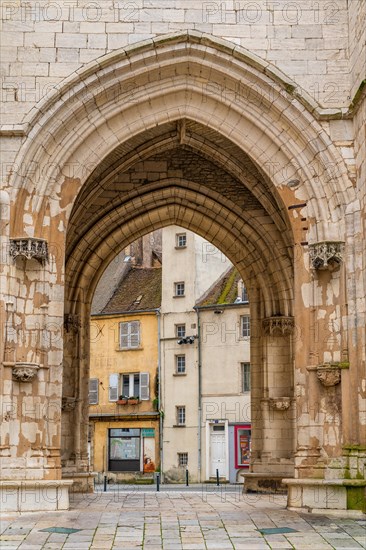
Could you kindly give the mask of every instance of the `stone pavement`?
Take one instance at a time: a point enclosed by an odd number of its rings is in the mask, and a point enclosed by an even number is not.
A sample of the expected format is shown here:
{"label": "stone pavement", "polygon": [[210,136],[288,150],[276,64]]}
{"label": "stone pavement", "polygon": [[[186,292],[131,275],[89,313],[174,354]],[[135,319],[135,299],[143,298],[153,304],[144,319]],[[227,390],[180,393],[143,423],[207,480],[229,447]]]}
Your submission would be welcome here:
{"label": "stone pavement", "polygon": [[[357,519],[299,514],[285,509],[286,497],[277,495],[242,495],[240,490],[229,490],[224,487],[204,487],[199,491],[163,491],[158,493],[142,488],[124,488],[105,493],[98,493],[90,495],[73,495],[70,511],[4,515],[1,523],[0,550],[12,549],[31,550],[47,549],[78,550],[91,549],[95,550],[118,549],[208,550],[294,549],[301,550],[349,549],[366,548],[365,540],[366,518]],[[72,533],[62,533],[43,531],[53,527],[79,530]],[[285,531],[272,533],[260,530],[273,529]]]}

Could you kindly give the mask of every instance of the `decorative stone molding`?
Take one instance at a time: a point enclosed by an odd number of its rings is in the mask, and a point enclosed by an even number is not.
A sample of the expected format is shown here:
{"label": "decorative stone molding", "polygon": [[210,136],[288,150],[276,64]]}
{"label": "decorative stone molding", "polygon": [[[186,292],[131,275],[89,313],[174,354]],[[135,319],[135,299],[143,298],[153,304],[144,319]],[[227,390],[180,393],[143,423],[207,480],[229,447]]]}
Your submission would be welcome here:
{"label": "decorative stone molding", "polygon": [[324,270],[328,269],[331,271],[337,269],[343,261],[344,247],[344,242],[338,241],[324,241],[322,242],[314,243],[309,245],[311,267],[316,270]]}
{"label": "decorative stone molding", "polygon": [[80,319],[79,315],[75,314],[69,314],[64,314],[64,327],[67,333],[68,332],[72,331],[73,332],[78,332],[78,331],[80,327]]}
{"label": "decorative stone molding", "polygon": [[23,257],[27,259],[36,259],[43,265],[48,259],[48,249],[47,240],[37,238],[29,237],[21,238],[10,239],[10,255],[14,261],[19,257]]}
{"label": "decorative stone molding", "polygon": [[338,364],[326,364],[322,365],[319,365],[316,370],[317,370],[317,379],[321,382],[323,386],[328,387],[334,386],[341,382],[341,369]]}
{"label": "decorative stone molding", "polygon": [[263,320],[263,327],[265,335],[276,336],[283,336],[288,335],[293,333],[294,329],[294,317],[277,316],[273,316]]}
{"label": "decorative stone molding", "polygon": [[23,362],[17,362],[12,368],[12,375],[13,379],[19,382],[31,382],[35,378],[40,367],[40,365],[35,363]]}
{"label": "decorative stone molding", "polygon": [[290,406],[291,402],[291,401],[290,397],[279,397],[275,398],[269,398],[269,407],[275,410],[288,410]]}
{"label": "decorative stone molding", "polygon": [[62,402],[61,409],[66,412],[74,410],[76,405],[76,398],[74,397],[62,397]]}

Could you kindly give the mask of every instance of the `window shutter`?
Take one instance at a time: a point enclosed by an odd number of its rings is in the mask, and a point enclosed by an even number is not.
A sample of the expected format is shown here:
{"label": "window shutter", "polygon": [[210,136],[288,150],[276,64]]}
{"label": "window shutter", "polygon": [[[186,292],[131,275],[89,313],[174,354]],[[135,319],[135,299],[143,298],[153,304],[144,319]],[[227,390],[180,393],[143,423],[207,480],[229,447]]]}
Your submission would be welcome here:
{"label": "window shutter", "polygon": [[129,323],[125,322],[121,322],[123,323],[120,323],[120,348],[127,348],[128,346],[128,333]]}
{"label": "window shutter", "polygon": [[134,321],[129,323],[130,335],[130,346],[131,348],[135,348],[139,347],[140,341],[140,325],[139,321]]}
{"label": "window shutter", "polygon": [[149,373],[140,373],[140,399],[143,400],[149,400]]}
{"label": "window shutter", "polygon": [[93,378],[89,380],[89,404],[98,404],[98,395],[99,383],[99,379],[95,378]]}
{"label": "window shutter", "polygon": [[116,372],[115,374],[111,374],[109,377],[109,401],[117,401],[118,397],[118,388],[119,376]]}

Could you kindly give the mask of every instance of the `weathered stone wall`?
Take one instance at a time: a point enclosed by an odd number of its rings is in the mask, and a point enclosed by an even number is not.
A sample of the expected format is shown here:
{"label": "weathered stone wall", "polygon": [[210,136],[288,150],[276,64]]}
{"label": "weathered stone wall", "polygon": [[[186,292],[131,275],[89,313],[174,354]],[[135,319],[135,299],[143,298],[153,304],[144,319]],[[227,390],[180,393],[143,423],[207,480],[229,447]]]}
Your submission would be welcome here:
{"label": "weathered stone wall", "polygon": [[[60,0],[56,2],[43,0],[33,3],[8,0],[2,4],[2,15],[4,20],[2,61],[3,99],[7,104],[7,111],[2,122],[12,124],[21,122],[32,107],[66,77],[86,63],[109,52],[158,35],[192,29],[228,39],[234,44],[240,45],[275,65],[293,79],[326,108],[348,106],[350,93],[348,51],[348,0],[319,1],[258,0],[251,2],[240,0],[214,1],[210,2],[191,0],[134,0],[130,2],[113,2],[102,0],[96,2]],[[362,0],[351,0],[350,7],[351,22],[360,30],[362,23]],[[362,62],[357,57],[357,34],[353,33],[352,63],[355,67],[355,77],[362,69]]]}

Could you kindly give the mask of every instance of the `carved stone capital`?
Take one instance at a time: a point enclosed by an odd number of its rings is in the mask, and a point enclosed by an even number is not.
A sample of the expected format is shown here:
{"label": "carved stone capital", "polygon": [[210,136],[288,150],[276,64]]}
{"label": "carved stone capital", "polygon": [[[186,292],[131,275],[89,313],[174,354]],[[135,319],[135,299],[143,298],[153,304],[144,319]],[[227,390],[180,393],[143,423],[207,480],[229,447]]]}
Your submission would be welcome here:
{"label": "carved stone capital", "polygon": [[15,260],[19,257],[23,257],[27,259],[36,259],[43,265],[48,259],[48,246],[46,240],[32,237],[26,237],[20,238],[10,239],[10,256]]}
{"label": "carved stone capital", "polygon": [[291,402],[291,401],[290,397],[279,397],[275,398],[269,398],[269,407],[275,410],[288,410],[290,406]]}
{"label": "carved stone capital", "polygon": [[39,364],[34,363],[22,362],[17,362],[12,368],[12,375],[13,379],[19,382],[31,382],[35,378],[40,367]]}
{"label": "carved stone capital", "polygon": [[326,364],[324,365],[319,365],[316,370],[317,370],[317,379],[321,382],[323,386],[329,387],[334,386],[341,382],[341,371],[340,367],[336,364]]}
{"label": "carved stone capital", "polygon": [[74,397],[62,397],[62,403],[61,407],[62,411],[66,411],[66,412],[74,410],[76,405],[76,398]]}
{"label": "carved stone capital", "polygon": [[263,327],[265,335],[274,336],[283,336],[288,335],[293,333],[294,329],[294,317],[277,316],[273,316],[263,320]]}
{"label": "carved stone capital", "polygon": [[343,260],[344,248],[344,242],[336,241],[324,241],[316,243],[309,244],[310,259],[311,267],[316,270],[325,270],[327,269],[331,271],[338,269]]}
{"label": "carved stone capital", "polygon": [[73,332],[78,332],[78,331],[80,327],[80,319],[79,315],[75,314],[69,314],[64,314],[64,327],[67,333],[68,332],[72,331]]}

